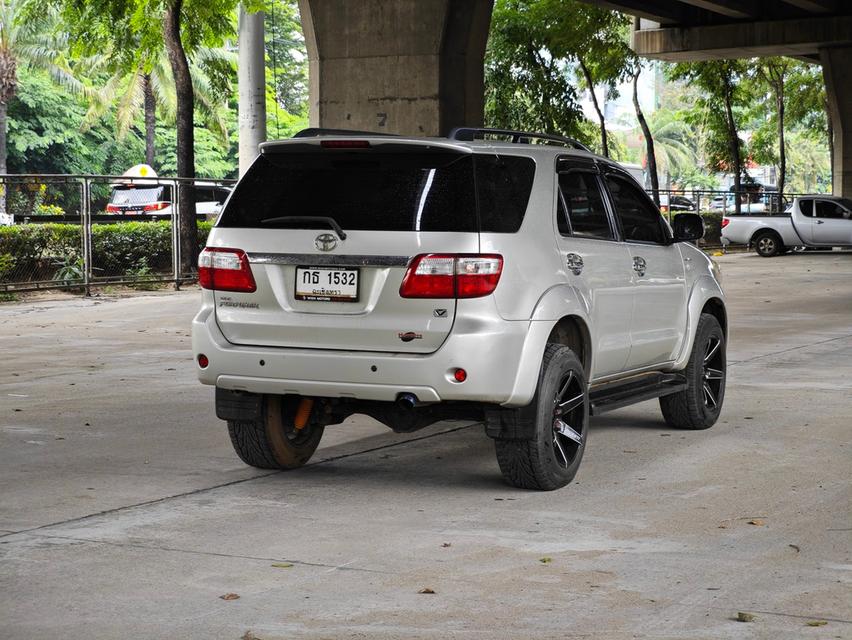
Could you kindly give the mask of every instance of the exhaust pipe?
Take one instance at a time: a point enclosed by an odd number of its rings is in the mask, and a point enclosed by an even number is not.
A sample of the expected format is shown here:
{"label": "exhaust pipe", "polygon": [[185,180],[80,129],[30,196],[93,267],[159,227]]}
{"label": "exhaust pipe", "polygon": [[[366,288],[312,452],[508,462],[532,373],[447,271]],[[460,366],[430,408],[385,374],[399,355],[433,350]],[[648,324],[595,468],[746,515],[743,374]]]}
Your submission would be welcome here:
{"label": "exhaust pipe", "polygon": [[418,401],[417,397],[413,394],[409,393],[400,393],[397,398],[396,401],[397,406],[403,409],[410,410],[414,408],[417,405]]}

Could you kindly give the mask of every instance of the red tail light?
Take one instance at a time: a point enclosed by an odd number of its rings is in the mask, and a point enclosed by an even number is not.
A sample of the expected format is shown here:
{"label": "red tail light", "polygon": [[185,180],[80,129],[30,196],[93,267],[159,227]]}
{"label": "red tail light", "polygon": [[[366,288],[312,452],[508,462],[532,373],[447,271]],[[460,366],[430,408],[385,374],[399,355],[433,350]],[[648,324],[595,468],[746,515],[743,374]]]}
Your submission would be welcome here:
{"label": "red tail light", "polygon": [[726,217],[723,217],[721,223],[721,228],[725,228],[730,222],[730,219]]}
{"label": "red tail light", "polygon": [[109,213],[117,213],[121,211],[120,207],[116,205],[112,204],[107,204],[106,208],[106,212]]}
{"label": "red tail light", "polygon": [[206,247],[199,256],[199,283],[202,288],[213,290],[250,293],[256,291],[256,285],[246,253],[240,249]]}
{"label": "red tail light", "polygon": [[144,204],[143,210],[147,212],[158,211],[162,210],[170,206],[171,202],[157,202],[145,205]]}
{"label": "red tail light", "polygon": [[494,291],[502,273],[503,257],[495,254],[424,254],[415,257],[410,264],[400,288],[400,296],[404,298],[474,298],[488,295]]}

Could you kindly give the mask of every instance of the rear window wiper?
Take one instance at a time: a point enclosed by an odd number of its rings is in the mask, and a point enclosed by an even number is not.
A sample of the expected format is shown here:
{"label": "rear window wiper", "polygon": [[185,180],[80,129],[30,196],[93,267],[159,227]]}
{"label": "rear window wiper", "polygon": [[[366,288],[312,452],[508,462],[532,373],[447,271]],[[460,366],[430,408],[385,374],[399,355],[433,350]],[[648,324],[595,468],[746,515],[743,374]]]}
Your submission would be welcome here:
{"label": "rear window wiper", "polygon": [[330,217],[324,216],[280,216],[263,219],[259,222],[264,225],[296,223],[322,223],[326,224],[332,228],[341,240],[345,240],[347,236],[337,221]]}

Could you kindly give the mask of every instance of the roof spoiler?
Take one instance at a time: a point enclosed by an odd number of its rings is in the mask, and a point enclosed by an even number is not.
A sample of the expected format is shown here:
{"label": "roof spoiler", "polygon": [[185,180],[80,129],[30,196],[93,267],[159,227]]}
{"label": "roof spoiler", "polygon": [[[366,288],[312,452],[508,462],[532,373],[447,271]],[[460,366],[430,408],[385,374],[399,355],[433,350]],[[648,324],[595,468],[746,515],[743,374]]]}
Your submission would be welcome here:
{"label": "roof spoiler", "polygon": [[398,137],[397,134],[383,133],[354,130],[323,128],[306,128],[296,133],[292,138],[305,138],[325,136],[329,136],[348,137],[352,136],[365,137]]}

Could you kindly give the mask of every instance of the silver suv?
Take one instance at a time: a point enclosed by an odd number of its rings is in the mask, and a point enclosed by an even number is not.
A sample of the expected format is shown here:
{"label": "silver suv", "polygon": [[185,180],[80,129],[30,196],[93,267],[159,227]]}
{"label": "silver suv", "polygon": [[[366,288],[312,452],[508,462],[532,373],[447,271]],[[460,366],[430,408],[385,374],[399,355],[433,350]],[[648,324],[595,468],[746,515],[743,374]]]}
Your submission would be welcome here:
{"label": "silver suv", "polygon": [[398,432],[409,432],[445,419],[480,420],[495,443],[499,467],[509,484],[548,491],[569,484],[578,469],[589,435],[589,415],[658,397],[666,423],[676,428],[705,429],[718,420],[725,389],[726,310],[717,266],[690,242],[703,236],[703,223],[697,214],[677,214],[671,229],[644,191],[617,163],[596,156],[574,141],[545,135],[464,128],[445,138],[407,138],[310,129],[291,140],[267,143],[226,204],[198,263],[204,303],[193,323],[193,346],[201,382],[216,386],[216,414],[227,423],[234,448],[245,463],[261,468],[292,469],[303,465],[315,451],[325,428],[356,413],[369,415]]}

